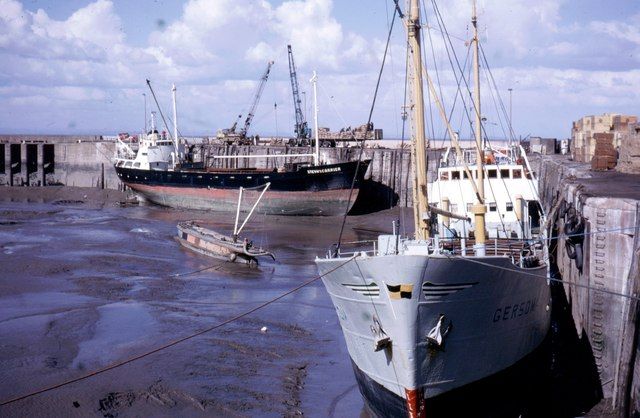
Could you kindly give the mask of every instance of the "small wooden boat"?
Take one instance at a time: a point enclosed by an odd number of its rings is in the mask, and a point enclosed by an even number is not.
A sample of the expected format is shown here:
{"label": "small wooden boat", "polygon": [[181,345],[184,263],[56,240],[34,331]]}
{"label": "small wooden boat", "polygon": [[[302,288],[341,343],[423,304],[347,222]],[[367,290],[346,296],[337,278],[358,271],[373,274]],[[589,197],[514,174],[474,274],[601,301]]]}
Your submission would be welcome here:
{"label": "small wooden boat", "polygon": [[258,264],[258,257],[270,256],[275,261],[275,257],[272,253],[260,248],[254,247],[252,242],[247,238],[240,239],[239,235],[242,229],[246,224],[259,202],[262,196],[269,186],[268,182],[262,193],[253,206],[247,217],[238,229],[238,223],[240,210],[240,206],[244,189],[241,186],[239,196],[233,235],[228,236],[206,228],[202,226],[196,221],[191,220],[182,222],[177,225],[178,233],[177,240],[182,246],[207,256],[227,260],[233,262],[239,262],[254,265]]}
{"label": "small wooden boat", "polygon": [[185,247],[192,250],[208,256],[227,260],[233,262],[240,262],[248,264],[257,264],[257,257],[268,256],[275,260],[274,255],[270,252],[266,251],[261,248],[255,248],[247,238],[241,239],[227,236],[201,226],[195,221],[186,221],[178,224],[178,242]]}

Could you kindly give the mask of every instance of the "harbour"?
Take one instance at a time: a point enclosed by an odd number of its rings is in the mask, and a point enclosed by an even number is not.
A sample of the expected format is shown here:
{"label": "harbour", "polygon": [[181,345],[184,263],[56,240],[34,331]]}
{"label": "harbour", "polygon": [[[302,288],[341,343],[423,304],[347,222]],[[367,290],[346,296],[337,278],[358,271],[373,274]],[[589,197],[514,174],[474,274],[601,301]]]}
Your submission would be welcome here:
{"label": "harbour", "polygon": [[[23,62],[24,78],[9,67],[8,109],[0,133],[0,367],[0,416],[339,416],[423,418],[456,416],[527,417],[552,416],[634,417],[640,413],[640,132],[637,101],[629,101],[634,54],[588,59],[579,45],[629,52],[637,40],[626,35],[631,14],[564,4],[530,8],[516,3],[504,6],[414,0],[386,2],[385,13],[326,0],[230,5],[208,0],[185,0],[179,12],[174,5],[140,3],[153,12],[165,11],[171,18],[143,19],[138,31],[120,23],[141,11],[106,0],[64,10],[60,5],[29,5],[13,0],[0,20],[7,23],[8,55]],[[53,66],[38,88],[25,86],[40,60]],[[110,67],[104,78],[81,66],[86,60]],[[284,135],[279,124],[283,109],[288,120]],[[313,34],[299,25],[300,21],[313,22]],[[57,61],[76,69],[55,71]],[[44,45],[50,53],[43,55],[33,46]],[[288,76],[275,62],[288,63]],[[122,65],[125,54],[137,66]]]}
{"label": "harbour", "polygon": [[[251,229],[270,244],[279,261],[266,261],[259,271],[234,271],[227,266],[171,279],[171,275],[198,270],[213,264],[210,259],[186,253],[170,238],[179,219],[201,218],[230,227],[230,215],[194,211],[177,211],[148,204],[130,206],[131,198],[107,173],[102,189],[102,150],[112,144],[74,140],[62,145],[69,155],[78,155],[74,148],[81,147],[95,159],[84,158],[80,168],[60,159],[55,174],[60,179],[73,179],[83,186],[2,187],[4,289],[3,330],[18,351],[6,351],[6,377],[15,375],[9,365],[33,364],[23,383],[1,391],[16,396],[33,389],[32,381],[55,383],[77,373],[78,362],[74,360],[83,344],[91,346],[91,328],[114,327],[92,313],[86,336],[62,326],[76,309],[129,310],[128,305],[144,304],[148,322],[161,323],[192,304],[184,315],[198,315],[198,324],[210,323],[228,316],[226,303],[211,302],[212,298],[227,300],[234,295],[244,302],[233,311],[242,310],[316,275],[309,261],[327,251],[327,244],[337,233],[337,218],[276,217],[263,215]],[[634,406],[637,380],[614,385],[615,378],[622,379],[621,369],[637,371],[638,366],[624,341],[633,340],[636,330],[629,298],[597,292],[596,286],[627,295],[638,278],[632,276],[635,204],[638,200],[636,176],[592,172],[588,164],[577,163],[562,155],[538,155],[531,161],[540,178],[541,202],[550,211],[559,197],[578,204],[593,225],[608,230],[605,248],[585,244],[585,270],[607,273],[603,277],[580,274],[564,248],[562,233],[558,235],[557,276],[590,288],[559,284],[552,288],[554,305],[551,331],[541,349],[513,371],[444,396],[427,405],[445,415],[452,410],[450,399],[469,397],[479,402],[477,408],[496,408],[494,395],[512,389],[520,381],[533,398],[514,393],[515,403],[500,403],[495,416],[510,416],[528,411],[564,411],[566,417],[580,414],[617,416],[625,395]],[[230,338],[224,345],[233,348],[236,364],[275,348],[265,339],[272,335],[259,332],[262,326],[278,328],[281,337],[295,347],[302,333],[304,343],[294,368],[322,358],[315,368],[308,366],[298,409],[308,416],[356,416],[363,409],[330,302],[319,282],[253,317],[236,332],[255,334],[257,339],[237,353],[232,330],[205,338]],[[83,385],[63,391],[64,395],[46,395],[40,400],[26,401],[34,414],[50,402],[68,405],[75,401],[96,411],[111,396],[110,409],[145,413],[177,406],[196,413],[203,398],[220,399],[220,389],[200,392],[199,402],[186,401],[186,395],[174,388],[169,401],[156,402],[148,393],[159,389],[155,381],[133,382],[134,390],[115,384],[120,378],[107,377],[99,386],[105,390],[84,392]],[[406,233],[411,233],[409,208],[404,208],[399,198],[391,216],[386,211],[348,217],[347,241],[370,239],[379,231],[389,231],[388,218],[402,219]],[[406,167],[393,174],[393,159],[404,160],[402,149],[366,149],[373,161],[369,175],[400,196],[412,193],[391,188],[395,184],[405,187]],[[154,325],[158,338],[127,339],[105,332],[118,353],[129,354],[154,347],[161,336],[172,335],[170,324]],[[56,337],[69,342],[69,347],[42,354],[52,331],[42,332],[43,322],[63,328]],[[285,403],[271,411],[263,411],[260,401],[253,401],[246,414],[287,415],[287,390],[281,389],[279,395]],[[189,378],[177,371],[166,374],[158,370],[158,379],[190,387]],[[509,321],[514,310],[510,305],[497,307],[491,320]],[[274,366],[284,381],[269,385],[285,388],[287,366]],[[31,297],[44,302],[33,312],[23,307]],[[105,364],[99,353],[88,353],[94,368]],[[305,231],[305,246],[291,246],[300,230]],[[172,257],[159,260],[154,254],[156,244]],[[61,247],[51,242],[72,242],[72,238],[90,241]],[[17,348],[27,343],[35,349],[31,356]],[[233,395],[224,396],[226,408],[235,408]],[[35,328],[17,332],[29,317]],[[329,386],[320,384],[327,375],[338,376]],[[76,367],[46,365],[53,362],[49,357]],[[536,371],[542,361],[547,371],[542,377]],[[260,147],[249,152],[275,152],[267,147]],[[207,344],[195,342],[204,357]],[[206,294],[205,300],[192,300],[193,294]],[[248,398],[264,399],[259,389]],[[303,313],[292,315],[281,315],[293,308]],[[207,290],[189,289],[194,281]],[[67,306],[65,292],[82,295],[70,298]],[[69,229],[69,240],[64,234],[57,224]],[[331,403],[323,394],[335,390]],[[117,228],[118,238],[104,231]],[[327,153],[350,152],[337,149],[325,149]],[[595,235],[589,242],[602,245]],[[257,283],[262,290],[255,293],[252,286]],[[310,334],[321,341],[312,345]],[[167,333],[160,333],[159,328],[168,327]],[[307,348],[317,346],[321,354]],[[319,397],[328,404],[318,406]],[[564,218],[557,218],[560,229]],[[292,326],[295,333],[285,335]]]}

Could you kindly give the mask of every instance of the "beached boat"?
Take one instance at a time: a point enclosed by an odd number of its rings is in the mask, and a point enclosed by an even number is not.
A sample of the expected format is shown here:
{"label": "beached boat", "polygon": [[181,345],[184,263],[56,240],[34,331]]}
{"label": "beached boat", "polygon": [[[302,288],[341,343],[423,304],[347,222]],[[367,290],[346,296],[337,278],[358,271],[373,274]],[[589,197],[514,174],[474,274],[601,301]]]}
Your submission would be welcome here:
{"label": "beached boat", "polygon": [[[479,94],[477,57],[475,63],[474,134],[477,146],[473,153],[460,151],[456,134],[448,124],[449,133],[456,148],[456,155],[446,152],[439,166],[437,180],[429,187],[427,182],[426,147],[420,42],[419,0],[412,0],[406,22],[413,74],[411,103],[414,141],[414,214],[415,234],[413,238],[401,236],[396,225],[391,235],[380,235],[370,248],[356,247],[348,250],[340,244],[325,257],[316,259],[317,267],[337,312],[359,388],[367,406],[375,415],[383,417],[424,417],[428,415],[426,400],[496,373],[518,362],[540,345],[547,333],[550,321],[550,297],[545,260],[545,248],[538,235],[541,217],[535,177],[521,147],[512,147],[505,151],[491,149],[483,141]],[[478,57],[478,41],[474,3],[473,18],[475,53]],[[432,97],[438,96],[426,72]],[[446,114],[436,98],[442,116]],[[492,191],[485,197],[484,189]]]}
{"label": "beached boat", "polygon": [[252,242],[246,238],[240,239],[218,233],[202,226],[195,221],[187,221],[177,224],[178,234],[177,239],[180,244],[187,248],[205,255],[216,258],[223,259],[233,262],[238,262],[250,264],[257,264],[258,257],[270,257],[275,260],[275,256],[270,252],[253,246]]}
{"label": "beached boat", "polygon": [[240,187],[237,201],[236,214],[233,233],[229,236],[225,235],[204,227],[196,221],[186,221],[182,222],[177,225],[178,233],[177,240],[183,246],[192,250],[211,257],[223,259],[233,262],[241,262],[253,265],[258,265],[258,257],[270,257],[275,261],[275,256],[270,252],[259,247],[255,247],[252,241],[247,238],[241,238],[240,233],[248,221],[268,189],[270,185],[268,182],[262,189],[258,197],[252,206],[247,216],[240,226],[238,226],[244,189]]}
{"label": "beached boat", "polygon": [[[234,210],[236,194],[239,186],[249,190],[261,187],[269,182],[271,186],[262,203],[261,211],[267,214],[284,215],[310,215],[327,216],[342,215],[351,208],[356,199],[370,160],[344,162],[333,164],[322,164],[320,160],[319,139],[315,140],[315,152],[311,154],[296,154],[296,157],[312,157],[314,161],[287,164],[272,169],[248,168],[231,169],[210,167],[201,162],[195,163],[185,161],[185,145],[178,140],[177,124],[174,124],[173,138],[168,133],[158,134],[153,116],[151,130],[145,135],[141,135],[137,152],[119,140],[114,166],[118,177],[126,185],[149,201],[161,205],[175,208],[226,211]],[[281,158],[281,155],[247,155],[243,156],[215,156],[215,158]],[[174,85],[174,122],[177,117]]]}

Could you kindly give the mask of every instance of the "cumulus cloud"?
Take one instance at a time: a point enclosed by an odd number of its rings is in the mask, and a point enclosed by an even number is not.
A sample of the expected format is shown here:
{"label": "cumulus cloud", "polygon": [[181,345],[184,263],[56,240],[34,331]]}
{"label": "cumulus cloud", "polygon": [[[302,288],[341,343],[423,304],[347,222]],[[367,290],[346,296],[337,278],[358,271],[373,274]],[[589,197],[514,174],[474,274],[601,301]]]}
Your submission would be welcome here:
{"label": "cumulus cloud", "polygon": [[[339,128],[343,123],[357,125],[366,121],[386,38],[387,22],[380,18],[376,31],[361,16],[345,15],[345,4],[329,0],[186,0],[179,15],[149,34],[143,42],[132,42],[127,35],[126,16],[119,16],[112,0],[96,0],[61,19],[42,9],[32,11],[18,0],[0,0],[0,105],[9,110],[0,116],[0,126],[17,132],[33,126],[34,117],[21,116],[29,111],[45,129],[67,130],[71,119],[76,130],[113,132],[140,126],[145,77],[151,79],[163,106],[170,104],[169,86],[177,83],[183,130],[207,135],[231,124],[239,112],[245,112],[268,60],[276,60],[254,123],[256,131],[274,133],[276,124],[281,133],[291,131],[293,115],[286,46],[292,44],[301,88],[311,103],[309,78],[313,69],[319,71],[321,87],[321,124]],[[564,15],[568,0],[502,0],[498,7],[491,1],[480,0],[478,10],[483,46],[501,89],[514,88],[514,113],[523,110],[555,123],[545,125],[540,134],[550,135],[569,120],[559,120],[593,102],[595,110],[609,105],[613,110],[636,109],[640,98],[632,87],[638,83],[637,65],[640,55],[640,15],[608,20],[577,22]],[[376,126],[385,128],[388,137],[399,135],[398,121],[404,86],[404,28],[397,22],[391,52],[374,115]],[[470,0],[439,2],[440,10],[462,62],[467,51],[463,41],[470,39]],[[448,61],[435,16],[429,5],[428,26],[436,48],[434,54],[446,103],[452,103],[456,90],[455,78],[447,68]],[[428,37],[423,45],[431,47]]]}

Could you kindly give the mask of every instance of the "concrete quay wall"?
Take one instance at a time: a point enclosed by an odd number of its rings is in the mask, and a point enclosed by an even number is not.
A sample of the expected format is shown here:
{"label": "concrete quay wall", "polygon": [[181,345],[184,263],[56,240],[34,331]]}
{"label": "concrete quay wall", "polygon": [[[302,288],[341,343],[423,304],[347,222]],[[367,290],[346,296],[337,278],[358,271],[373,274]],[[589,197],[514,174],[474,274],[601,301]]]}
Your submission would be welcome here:
{"label": "concrete quay wall", "polygon": [[[589,171],[588,165],[575,163],[559,156],[542,156],[538,162],[538,167],[541,201],[548,213],[555,205],[559,208],[553,216],[559,233],[559,237],[555,259],[564,283],[564,287],[578,335],[588,339],[600,379],[603,396],[613,408],[612,412],[624,416],[630,409],[640,410],[640,353],[637,346],[638,332],[638,305],[635,300],[611,293],[640,296],[640,276],[637,265],[640,261],[640,239],[637,228],[640,224],[640,177],[612,172],[598,173]],[[578,257],[572,259],[571,245],[567,246],[567,238],[563,231],[571,211],[567,215],[563,213],[571,204],[578,216],[582,217],[585,225],[581,269]]]}
{"label": "concrete quay wall", "polygon": [[90,136],[4,136],[0,137],[0,185],[17,186],[36,186],[61,185],[83,187],[95,187],[107,189],[120,189],[121,185],[113,169],[112,160],[115,150],[115,143],[102,140],[98,137]]}

